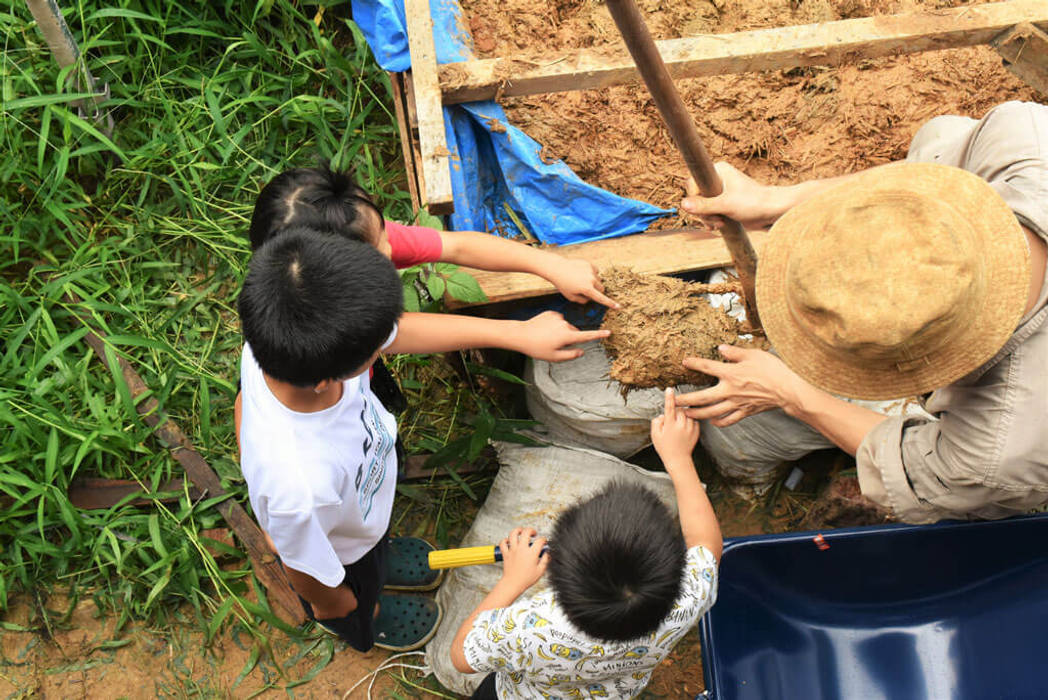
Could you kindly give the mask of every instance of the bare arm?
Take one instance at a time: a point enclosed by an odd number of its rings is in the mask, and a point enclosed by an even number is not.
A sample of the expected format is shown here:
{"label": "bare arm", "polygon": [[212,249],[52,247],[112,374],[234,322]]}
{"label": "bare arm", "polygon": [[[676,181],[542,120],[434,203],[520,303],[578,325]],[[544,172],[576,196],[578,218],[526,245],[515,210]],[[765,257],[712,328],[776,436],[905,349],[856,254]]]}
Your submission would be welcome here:
{"label": "bare arm", "polygon": [[238,448],[238,452],[242,452],[240,439],[242,416],[242,393],[239,391],[235,399],[234,410],[235,434]]}
{"label": "bare arm", "polygon": [[464,646],[465,639],[480,612],[510,606],[522,594],[539,580],[547,568],[549,556],[541,553],[547,541],[544,537],[532,540],[537,534],[533,528],[516,528],[499,545],[503,558],[503,575],[490,592],[460,626],[452,643],[450,653],[454,667],[462,673],[475,673],[465,657]]}
{"label": "bare arm", "polygon": [[867,408],[846,402],[810,385],[805,382],[794,395],[787,399],[783,407],[786,413],[806,423],[817,430],[850,455],[855,456],[865,436],[887,417]]}
{"label": "bare arm", "polygon": [[596,267],[586,260],[570,259],[552,252],[488,234],[476,232],[441,232],[443,248],[441,261],[493,271],[515,271],[531,273],[546,279],[556,287],[569,300],[582,303],[592,300],[615,309],[618,305],[603,293],[604,289]]}
{"label": "bare arm", "polygon": [[677,407],[673,389],[666,389],[664,414],[652,420],[651,434],[654,445],[674,485],[682,531],[686,547],[705,546],[719,561],[723,547],[723,540],[718,520],[695,469],[692,454],[699,437],[699,426],[697,422],[685,415],[685,411]]}
{"label": "bare arm", "polygon": [[812,180],[785,186],[767,185],[754,180],[726,162],[717,162],[715,168],[723,183],[723,194],[708,198],[702,197],[694,180],[689,179],[686,185],[686,197],[682,200],[681,208],[713,228],[719,227],[721,215],[736,219],[749,229],[761,229],[769,227],[783,214],[793,207],[820,192],[847,180],[855,174],[851,174],[830,178]]}
{"label": "bare arm", "polygon": [[689,407],[685,412],[692,418],[711,421],[716,426],[730,425],[748,416],[775,408],[781,408],[788,414],[810,425],[851,455],[855,454],[864,437],[886,416],[837,398],[811,385],[791,370],[777,357],[765,351],[743,349],[723,344],[719,350],[728,363],[700,358],[685,358],[685,367],[719,378],[718,383],[712,387],[677,397],[677,405]]}
{"label": "bare arm", "polygon": [[609,336],[609,331],[581,331],[570,324],[559,313],[548,311],[523,322],[518,321],[498,320],[451,314],[405,313],[401,318],[396,339],[384,352],[389,353],[437,353],[473,348],[501,348],[521,352],[535,358],[556,362],[574,359],[582,355],[582,350],[571,346]]}

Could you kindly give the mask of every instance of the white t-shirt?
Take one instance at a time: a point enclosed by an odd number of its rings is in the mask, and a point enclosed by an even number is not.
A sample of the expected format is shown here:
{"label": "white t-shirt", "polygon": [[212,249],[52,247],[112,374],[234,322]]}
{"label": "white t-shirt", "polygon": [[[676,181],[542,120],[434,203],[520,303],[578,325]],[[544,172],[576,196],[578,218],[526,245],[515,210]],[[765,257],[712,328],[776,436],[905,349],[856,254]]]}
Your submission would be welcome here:
{"label": "white t-shirt", "polygon": [[717,561],[706,547],[698,546],[688,549],[680,594],[672,610],[656,631],[645,637],[625,642],[604,642],[590,637],[572,625],[557,603],[552,589],[519,599],[508,607],[481,611],[464,641],[464,655],[470,666],[477,672],[497,672],[496,687],[499,699],[604,697],[613,698],[633,698],[645,688],[654,669],[676,644],[715,603],[717,588]]}
{"label": "white t-shirt", "polygon": [[241,425],[241,469],[248,486],[250,502],[260,526],[270,535],[284,564],[334,588],[344,580],[344,565],[354,563],[375,546],[388,528],[396,485],[396,421],[371,392],[368,372],[343,382],[342,398],[334,405],[319,412],[303,413],[290,410],[272,394],[250,348],[245,342],[241,363],[242,420]]}

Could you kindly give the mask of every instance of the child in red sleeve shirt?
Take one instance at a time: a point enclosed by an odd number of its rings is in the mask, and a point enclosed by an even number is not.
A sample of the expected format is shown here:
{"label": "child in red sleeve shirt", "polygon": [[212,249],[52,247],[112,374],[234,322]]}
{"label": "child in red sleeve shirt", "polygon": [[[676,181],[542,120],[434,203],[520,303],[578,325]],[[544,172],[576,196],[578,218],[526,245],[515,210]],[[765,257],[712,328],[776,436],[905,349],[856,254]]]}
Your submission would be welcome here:
{"label": "child in red sleeve shirt", "polygon": [[529,272],[545,278],[569,300],[582,303],[593,301],[612,307],[617,305],[605,295],[595,265],[585,260],[569,259],[549,251],[535,248],[485,233],[471,232],[444,232],[420,226],[407,226],[385,220],[366,192],[355,184],[347,173],[336,173],[325,167],[291,169],[277,176],[264,187],[257,200],[250,228],[251,249],[256,249],[275,234],[291,225],[303,225],[370,243],[390,258],[398,269],[428,262],[444,262],[493,271]]}

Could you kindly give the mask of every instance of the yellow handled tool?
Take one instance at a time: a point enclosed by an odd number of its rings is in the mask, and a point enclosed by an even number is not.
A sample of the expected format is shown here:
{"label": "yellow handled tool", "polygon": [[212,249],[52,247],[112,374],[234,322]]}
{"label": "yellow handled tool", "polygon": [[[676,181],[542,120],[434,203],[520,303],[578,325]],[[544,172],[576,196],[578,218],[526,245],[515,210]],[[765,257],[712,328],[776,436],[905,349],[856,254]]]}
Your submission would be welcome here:
{"label": "yellow handled tool", "polygon": [[[429,551],[428,556],[428,564],[431,569],[443,569],[482,564],[490,564],[502,561],[502,555],[498,544],[472,547]],[[550,548],[547,544],[543,549],[543,553],[547,553]]]}

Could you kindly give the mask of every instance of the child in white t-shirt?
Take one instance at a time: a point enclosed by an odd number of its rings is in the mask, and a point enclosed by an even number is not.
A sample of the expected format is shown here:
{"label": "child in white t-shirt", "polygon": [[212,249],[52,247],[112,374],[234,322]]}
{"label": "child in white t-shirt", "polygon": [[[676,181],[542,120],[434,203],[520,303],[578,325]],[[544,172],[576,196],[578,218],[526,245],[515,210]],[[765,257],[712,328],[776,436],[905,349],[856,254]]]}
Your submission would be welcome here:
{"label": "child in white t-shirt", "polygon": [[[238,301],[245,342],[241,370],[242,396],[237,409],[242,470],[256,517],[273,544],[310,616],[363,652],[375,645],[401,650],[420,647],[434,632],[441,613],[433,599],[418,595],[383,595],[391,555],[388,531],[397,474],[395,418],[376,399],[369,386],[369,369],[381,351],[397,351],[397,321],[402,311],[402,284],[390,261],[369,245],[299,227],[279,235],[255,252]],[[406,552],[392,552],[403,560]]]}
{"label": "child in white t-shirt", "polygon": [[[556,522],[548,555],[542,553],[547,541],[531,529],[517,528],[500,545],[504,569],[502,578],[459,629],[450,651],[454,666],[463,673],[489,672],[472,698],[604,697],[628,698],[637,696],[649,682],[652,671],[715,601],[722,540],[718,522],[694,468],[691,455],[699,436],[699,425],[676,407],[672,390],[666,390],[665,414],[652,421],[652,440],[674,484],[680,520],[679,526],[655,494],[642,486],[616,483],[564,512]],[[526,597],[519,597],[540,579],[548,565],[551,589]]]}

